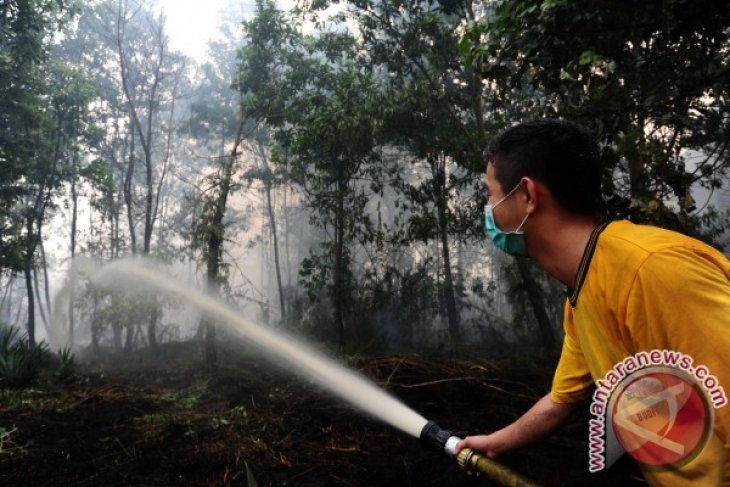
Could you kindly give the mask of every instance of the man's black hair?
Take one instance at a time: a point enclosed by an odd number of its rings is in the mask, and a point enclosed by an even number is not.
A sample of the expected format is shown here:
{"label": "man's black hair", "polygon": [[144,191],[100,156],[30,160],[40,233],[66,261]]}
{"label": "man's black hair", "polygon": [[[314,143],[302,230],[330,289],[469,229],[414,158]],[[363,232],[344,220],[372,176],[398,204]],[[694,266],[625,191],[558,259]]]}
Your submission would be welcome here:
{"label": "man's black hair", "polygon": [[601,169],[598,144],[592,134],[586,129],[575,123],[558,119],[540,119],[522,123],[505,130],[492,141],[485,153],[486,161],[493,164],[496,178],[505,192],[509,191],[516,186],[522,177],[530,177],[540,181],[548,188],[559,205],[565,209],[576,214],[596,216],[600,220],[604,218],[605,208],[600,189]]}

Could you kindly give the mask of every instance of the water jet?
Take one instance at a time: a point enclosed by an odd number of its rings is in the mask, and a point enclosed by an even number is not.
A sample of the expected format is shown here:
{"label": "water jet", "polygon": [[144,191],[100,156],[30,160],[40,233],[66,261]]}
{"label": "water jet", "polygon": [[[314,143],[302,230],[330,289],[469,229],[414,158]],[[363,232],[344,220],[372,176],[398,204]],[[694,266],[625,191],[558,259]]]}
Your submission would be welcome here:
{"label": "water jet", "polygon": [[[457,453],[454,449],[460,438],[425,418],[384,391],[362,375],[343,366],[302,343],[286,335],[283,331],[262,326],[248,321],[239,316],[239,311],[218,299],[179,283],[173,278],[155,270],[154,263],[139,259],[129,259],[116,261],[99,268],[91,260],[77,260],[71,272],[84,274],[98,285],[110,287],[133,287],[138,289],[146,285],[160,291],[184,298],[205,313],[228,324],[249,342],[260,347],[271,358],[288,365],[288,370],[313,380],[332,393],[361,410],[419,439],[426,449],[444,453],[454,458],[463,469],[478,472],[503,485],[531,487],[538,484],[516,474],[500,464],[466,447]],[[69,294],[62,289],[61,295]]]}

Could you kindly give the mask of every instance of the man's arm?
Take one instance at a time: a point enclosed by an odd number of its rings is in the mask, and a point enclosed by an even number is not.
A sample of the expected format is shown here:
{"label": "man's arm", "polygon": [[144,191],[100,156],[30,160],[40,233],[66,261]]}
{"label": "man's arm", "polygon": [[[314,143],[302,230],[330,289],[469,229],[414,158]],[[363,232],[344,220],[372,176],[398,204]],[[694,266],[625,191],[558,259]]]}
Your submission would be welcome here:
{"label": "man's arm", "polygon": [[550,435],[559,429],[571,419],[582,403],[568,404],[555,403],[548,394],[542,398],[518,420],[502,429],[488,435],[468,436],[456,445],[457,452],[466,447],[485,453],[489,458],[495,458],[504,452],[536,442]]}

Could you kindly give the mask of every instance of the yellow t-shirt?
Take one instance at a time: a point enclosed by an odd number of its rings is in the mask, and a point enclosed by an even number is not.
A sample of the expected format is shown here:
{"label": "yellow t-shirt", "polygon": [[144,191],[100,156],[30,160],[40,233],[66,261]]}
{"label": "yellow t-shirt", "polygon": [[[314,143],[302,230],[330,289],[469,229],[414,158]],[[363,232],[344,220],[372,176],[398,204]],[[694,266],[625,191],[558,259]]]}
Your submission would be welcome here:
{"label": "yellow t-shirt", "polygon": [[[730,395],[730,261],[716,249],[689,237],[663,229],[620,221],[599,228],[592,236],[583,258],[573,293],[566,302],[564,323],[565,335],[561,357],[554,378],[550,397],[556,403],[573,403],[591,398],[595,388],[622,361],[639,353],[660,350],[675,351],[692,358],[693,370],[701,365],[719,382],[713,392]],[[644,474],[651,485],[730,485],[730,404],[714,409],[714,428],[704,449],[692,460],[678,467],[644,469]],[[723,402],[716,395],[717,405]]]}

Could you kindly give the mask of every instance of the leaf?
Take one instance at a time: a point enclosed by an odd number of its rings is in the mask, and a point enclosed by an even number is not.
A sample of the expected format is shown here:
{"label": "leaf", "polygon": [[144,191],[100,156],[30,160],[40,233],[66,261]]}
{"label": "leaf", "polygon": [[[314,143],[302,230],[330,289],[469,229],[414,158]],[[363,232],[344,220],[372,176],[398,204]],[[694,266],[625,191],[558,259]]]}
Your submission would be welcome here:
{"label": "leaf", "polygon": [[561,7],[566,5],[567,4],[567,0],[545,0],[542,4],[540,8],[543,12],[547,11],[556,7]]}
{"label": "leaf", "polygon": [[581,53],[579,60],[580,65],[584,65],[598,66],[604,62],[604,57],[599,54],[589,50]]}
{"label": "leaf", "polygon": [[248,487],[258,487],[258,485],[252,471],[247,462],[245,462],[246,471],[247,477],[247,483]]}

